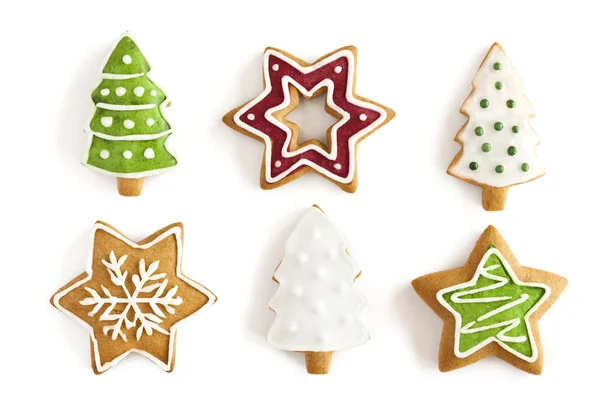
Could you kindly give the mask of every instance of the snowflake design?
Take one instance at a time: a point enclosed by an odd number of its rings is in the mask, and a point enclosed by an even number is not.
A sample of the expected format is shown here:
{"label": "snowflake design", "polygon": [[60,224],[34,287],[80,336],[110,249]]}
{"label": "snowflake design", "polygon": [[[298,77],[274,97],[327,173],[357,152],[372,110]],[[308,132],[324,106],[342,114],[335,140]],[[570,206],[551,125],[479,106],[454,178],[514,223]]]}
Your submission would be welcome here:
{"label": "snowflake design", "polygon": [[[152,335],[154,330],[169,336],[169,331],[159,327],[166,315],[159,307],[160,304],[170,315],[175,313],[173,306],[181,305],[184,301],[179,297],[174,297],[178,289],[177,284],[162,296],[167,286],[168,278],[158,283],[147,284],[153,281],[159,281],[165,277],[166,273],[155,273],[159,266],[159,261],[152,262],[146,269],[145,261],[142,257],[139,262],[139,274],[132,274],[131,281],[135,288],[134,293],[130,293],[126,286],[128,271],[121,272],[121,268],[127,258],[127,254],[117,259],[113,250],[110,254],[110,262],[102,259],[102,263],[106,266],[113,284],[119,287],[124,291],[126,298],[116,297],[105,287],[101,286],[105,296],[104,298],[93,289],[87,287],[83,288],[93,296],[79,301],[83,305],[94,305],[93,310],[88,315],[93,316],[101,310],[103,306],[108,305],[100,317],[99,321],[116,321],[114,325],[103,326],[103,334],[108,335],[112,330],[111,339],[115,341],[119,335],[125,341],[127,341],[126,335],[122,330],[123,326],[127,329],[135,328],[139,323],[135,339],[140,340],[144,331],[148,335]],[[121,313],[111,313],[117,304],[127,304]],[[142,312],[139,305],[148,304],[153,312],[146,313]],[[155,291],[153,297],[138,297],[140,293],[151,293]],[[134,320],[129,320],[127,315],[131,308],[134,312]]]}

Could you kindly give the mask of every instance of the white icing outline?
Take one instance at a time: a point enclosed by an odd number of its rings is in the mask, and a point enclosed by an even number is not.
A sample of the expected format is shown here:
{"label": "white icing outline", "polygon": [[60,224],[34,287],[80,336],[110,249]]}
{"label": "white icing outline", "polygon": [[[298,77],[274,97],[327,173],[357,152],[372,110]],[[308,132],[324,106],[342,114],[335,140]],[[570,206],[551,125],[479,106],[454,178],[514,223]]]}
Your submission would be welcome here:
{"label": "white icing outline", "polygon": [[115,111],[134,111],[151,109],[156,107],[156,104],[152,104],[130,105],[122,105],[103,103],[97,103],[95,107]]}
{"label": "white icing outline", "polygon": [[[170,144],[169,136],[165,142],[165,151],[175,158],[177,163],[175,165],[162,168],[139,172],[127,173],[114,172],[105,170],[87,163],[89,156],[93,139],[98,133],[93,131],[90,126],[95,114],[96,109],[96,105],[90,95],[90,99],[93,109],[88,123],[84,130],[88,135],[85,152],[82,157],[81,163],[85,166],[102,174],[116,177],[136,179],[162,174],[176,168],[179,161],[174,149]],[[100,80],[92,92],[100,85],[104,79],[112,79],[119,80],[135,78],[146,75],[151,81],[149,70],[148,74],[143,73],[135,74],[110,74],[102,73]],[[102,69],[107,64],[112,54],[121,40],[125,37],[129,37],[137,45],[137,43],[130,34],[126,31],[118,38],[102,65]],[[159,106],[159,111],[162,117],[167,120],[165,115],[166,107],[170,102],[170,98],[163,92],[165,99]],[[113,136],[111,140],[126,140],[124,139],[113,139],[118,136]],[[169,126],[173,126],[169,121]],[[148,67],[151,68],[149,62]]]}
{"label": "white icing outline", "polygon": [[116,141],[133,141],[150,140],[154,140],[166,135],[172,133],[172,129],[168,129],[170,130],[165,131],[155,134],[135,134],[129,135],[115,136],[93,131],[89,131],[94,135],[105,140]]}
{"label": "white icing outline", "polygon": [[[351,183],[354,177],[356,158],[355,145],[362,137],[376,129],[384,123],[387,117],[387,112],[382,108],[355,98],[353,93],[355,60],[354,55],[350,50],[341,50],[315,64],[305,67],[299,65],[296,61],[273,49],[268,49],[263,56],[263,73],[266,87],[262,93],[243,107],[235,114],[233,119],[237,125],[262,139],[265,144],[265,180],[269,183],[275,183],[283,179],[302,165],[309,166],[325,176],[337,182],[345,184]],[[262,132],[243,122],[241,118],[248,110],[261,101],[271,92],[272,87],[268,60],[271,55],[282,59],[303,74],[307,74],[342,57],[348,58],[349,70],[347,76],[346,99],[349,103],[380,113],[380,117],[367,126],[350,137],[348,141],[349,151],[349,171],[347,176],[343,178],[336,175],[307,159],[301,159],[276,177],[271,177],[271,160],[272,146],[270,137]],[[286,75],[281,82],[283,87],[284,97],[283,103],[270,109],[265,112],[265,117],[269,122],[283,130],[287,135],[281,156],[285,158],[289,158],[311,150],[316,151],[329,160],[335,160],[337,156],[337,130],[349,120],[349,115],[333,102],[333,94],[334,86],[333,81],[327,78],[315,85],[312,90],[308,91],[293,79]],[[331,128],[331,153],[313,144],[305,145],[294,151],[288,151],[292,136],[292,130],[285,124],[274,118],[272,114],[290,105],[290,95],[289,84],[291,84],[305,96],[310,97],[318,90],[327,87],[326,105],[342,115],[342,119],[334,124]]]}
{"label": "white icing outline", "polygon": [[151,247],[160,242],[171,235],[175,235],[177,246],[176,276],[202,293],[207,296],[208,300],[200,309],[189,315],[192,315],[211,306],[216,300],[215,295],[202,285],[188,278],[181,273],[182,249],[183,245],[182,240],[182,228],[179,226],[175,226],[166,231],[150,242],[143,245],[140,245],[132,241],[113,229],[101,223],[95,223],[92,233],[92,252],[88,260],[88,265],[86,268],[87,277],[77,282],[58,293],[52,298],[52,302],[55,307],[80,323],[85,326],[90,335],[90,338],[93,344],[92,349],[96,368],[98,372],[104,372],[116,364],[131,353],[138,353],[150,359],[166,371],[171,370],[172,365],[175,341],[174,339],[177,331],[177,326],[183,319],[174,324],[170,329],[168,363],[164,363],[152,355],[144,351],[136,349],[131,349],[112,360],[101,365],[97,339],[94,336],[93,327],[60,305],[61,298],[74,289],[84,284],[92,279],[93,253],[96,230],[102,230],[135,249],[146,249]]}
{"label": "white icing outline", "polygon": [[[551,288],[545,284],[539,283],[532,283],[522,282],[517,276],[508,262],[496,248],[490,248],[483,256],[479,264],[473,277],[470,281],[447,288],[442,289],[436,293],[436,297],[439,303],[454,315],[456,323],[454,342],[454,354],[459,358],[466,358],[490,343],[495,342],[508,352],[525,361],[531,363],[535,362],[538,356],[537,345],[531,331],[529,318],[551,294]],[[528,335],[531,344],[532,352],[531,357],[527,357],[507,345],[495,336],[488,338],[465,352],[460,352],[459,347],[461,331],[463,330],[461,315],[452,308],[450,304],[445,301],[443,295],[450,292],[476,285],[478,279],[480,275],[485,274],[486,270],[484,267],[485,263],[492,254],[497,256],[513,282],[520,286],[539,288],[543,288],[545,292],[538,302],[527,312],[523,318],[525,322]],[[501,335],[517,326],[508,324],[507,328],[497,334]],[[502,298],[490,298],[498,301]],[[512,304],[520,300],[520,299],[506,305]],[[489,316],[489,312],[483,316]],[[477,299],[481,301],[485,299]]]}

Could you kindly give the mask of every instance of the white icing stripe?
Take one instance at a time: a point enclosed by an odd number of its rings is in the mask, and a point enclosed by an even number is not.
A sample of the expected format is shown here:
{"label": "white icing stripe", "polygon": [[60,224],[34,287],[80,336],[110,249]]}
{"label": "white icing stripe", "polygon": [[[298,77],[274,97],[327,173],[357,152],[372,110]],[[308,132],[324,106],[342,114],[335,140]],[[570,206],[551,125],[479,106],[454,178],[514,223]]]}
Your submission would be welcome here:
{"label": "white icing stripe", "polygon": [[284,256],[274,275],[280,286],[268,305],[277,314],[267,335],[267,341],[271,346],[288,351],[334,351],[352,348],[366,343],[370,337],[360,318],[366,303],[364,296],[358,290],[353,281],[361,271],[346,251],[346,240],[324,213],[316,207],[311,207],[303,216],[286,242]]}
{"label": "white icing stripe", "polygon": [[[348,50],[343,50],[336,53],[314,65],[304,67],[288,57],[270,48],[263,56],[263,71],[266,87],[261,94],[243,107],[235,114],[234,119],[236,124],[261,138],[265,144],[265,178],[267,182],[274,183],[283,179],[298,167],[302,165],[307,165],[333,180],[345,184],[352,182],[355,170],[355,156],[356,142],[365,135],[374,130],[386,120],[387,114],[385,110],[373,104],[362,101],[354,97],[352,92],[354,81],[354,54]],[[307,159],[301,159],[285,171],[274,177],[271,173],[271,158],[272,146],[270,137],[242,121],[240,117],[251,108],[266,97],[273,90],[270,76],[269,59],[271,55],[282,59],[304,74],[311,72],[342,57],[347,57],[349,68],[345,95],[348,102],[355,105],[372,110],[379,113],[380,117],[371,124],[351,137],[348,144],[349,158],[349,174],[345,177],[340,177],[323,168]],[[286,75],[282,80],[284,99],[281,104],[266,111],[265,118],[270,122],[286,132],[286,139],[283,150],[283,156],[287,158],[300,154],[310,150],[316,151],[330,160],[337,159],[337,130],[349,119],[349,115],[335,104],[333,100],[333,82],[329,79],[325,79],[309,91],[290,77]],[[331,154],[317,145],[310,144],[290,152],[289,147],[292,137],[292,130],[287,126],[273,117],[273,113],[286,107],[290,104],[289,84],[293,84],[304,96],[311,96],[320,88],[327,87],[327,105],[342,115],[342,119],[331,127]]]}
{"label": "white icing stripe", "polygon": [[[95,338],[93,328],[75,315],[60,305],[60,301],[62,297],[72,290],[84,284],[92,279],[92,257],[90,255],[86,270],[88,276],[82,280],[75,283],[71,286],[58,293],[53,297],[52,302],[55,307],[83,325],[89,333],[92,344],[92,352],[98,372],[104,372],[124,358],[131,352],[141,354],[150,359],[166,371],[171,370],[172,366],[175,341],[174,339],[177,331],[177,326],[180,321],[173,325],[169,332],[170,335],[168,357],[168,362],[165,363],[148,353],[144,351],[136,349],[132,349],[126,352],[112,360],[102,364],[100,358],[97,339]],[[94,245],[95,234],[97,230],[102,230],[127,244],[129,246],[136,249],[148,249],[171,235],[175,235],[177,247],[176,276],[184,281],[207,296],[208,300],[206,304],[196,313],[210,307],[216,300],[216,296],[203,286],[187,277],[181,273],[182,241],[182,231],[180,227],[176,226],[168,230],[150,242],[140,245],[126,238],[118,232],[103,224],[95,223],[92,233],[92,249]]]}
{"label": "white icing stripe", "polygon": [[101,75],[103,79],[116,80],[123,80],[135,78],[140,77],[145,75],[145,73],[127,74],[118,74],[102,73],[102,75]]}
{"label": "white icing stripe", "polygon": [[[460,358],[466,358],[492,342],[496,342],[507,351],[526,362],[535,362],[538,357],[538,349],[530,327],[529,318],[550,295],[552,289],[544,284],[523,282],[517,277],[509,263],[496,248],[490,248],[483,256],[473,277],[470,281],[440,290],[436,295],[438,302],[454,315],[455,321],[454,354]],[[506,336],[506,334],[520,325],[520,320],[517,318],[486,326],[470,329],[474,324],[485,320],[499,313],[514,307],[528,300],[528,294],[523,294],[518,298],[479,317],[474,321],[462,326],[462,316],[443,298],[444,294],[475,285],[480,276],[499,282],[484,287],[453,294],[450,300],[456,303],[487,303],[507,300],[511,297],[498,297],[471,299],[464,299],[460,297],[498,288],[509,282],[506,278],[494,275],[487,272],[503,266],[513,282],[520,286],[543,288],[545,292],[538,302],[525,314],[524,319],[533,355],[527,357],[512,348],[505,343],[521,343],[528,339],[524,336]],[[461,334],[468,334],[501,327],[507,326],[494,337],[490,337],[467,351],[461,352],[459,347]],[[493,253],[500,259],[501,264],[494,264],[485,269],[485,263]]]}
{"label": "white icing stripe", "polygon": [[172,129],[155,134],[138,134],[119,136],[110,135],[98,132],[92,131],[91,130],[88,132],[98,137],[106,140],[115,141],[135,141],[150,140],[154,140],[169,134],[172,133]]}
{"label": "white icing stripe", "polygon": [[155,108],[157,104],[152,104],[130,105],[120,105],[104,103],[96,103],[96,107],[109,110],[118,111],[130,111],[145,110]]}

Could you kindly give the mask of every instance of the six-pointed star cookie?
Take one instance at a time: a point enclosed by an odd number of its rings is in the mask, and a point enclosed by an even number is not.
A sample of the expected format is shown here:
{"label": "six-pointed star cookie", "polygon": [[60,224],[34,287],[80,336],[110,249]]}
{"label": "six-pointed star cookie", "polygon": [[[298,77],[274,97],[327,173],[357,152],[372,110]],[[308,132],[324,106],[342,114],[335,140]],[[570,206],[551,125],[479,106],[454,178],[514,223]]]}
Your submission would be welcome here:
{"label": "six-pointed star cookie", "polygon": [[86,271],[61,288],[51,299],[52,305],[84,324],[90,333],[92,364],[94,373],[101,374],[132,352],[143,354],[168,372],[173,371],[175,360],[176,328],[179,322],[200,309],[216,302],[216,297],[210,291],[182,274],[181,269],[183,238],[183,224],[177,223],[166,227],[137,243],[128,239],[112,227],[102,222],[96,222],[93,231],[93,253]]}
{"label": "six-pointed star cookie", "polygon": [[[395,114],[393,110],[357,95],[354,91],[357,49],[351,45],[334,51],[311,64],[275,48],[267,48],[264,54],[263,65],[264,91],[253,100],[231,111],[223,117],[223,121],[233,129],[265,143],[265,150],[261,174],[261,188],[268,189],[279,187],[311,170],[315,171],[333,182],[347,192],[354,192],[357,186],[356,167],[356,153],[358,142],[391,120]],[[327,145],[313,139],[301,144],[298,143],[299,127],[284,118],[299,105],[300,95],[308,99],[318,96],[327,90],[326,111],[340,120],[327,130]]]}
{"label": "six-pointed star cookie", "polygon": [[467,366],[489,356],[494,355],[527,372],[537,374],[542,372],[543,358],[537,322],[560,295],[567,284],[567,280],[560,276],[544,271],[521,266],[500,234],[493,226],[489,226],[482,234],[464,266],[456,269],[426,275],[412,281],[413,288],[419,295],[444,321],[439,353],[439,369],[444,372]]}

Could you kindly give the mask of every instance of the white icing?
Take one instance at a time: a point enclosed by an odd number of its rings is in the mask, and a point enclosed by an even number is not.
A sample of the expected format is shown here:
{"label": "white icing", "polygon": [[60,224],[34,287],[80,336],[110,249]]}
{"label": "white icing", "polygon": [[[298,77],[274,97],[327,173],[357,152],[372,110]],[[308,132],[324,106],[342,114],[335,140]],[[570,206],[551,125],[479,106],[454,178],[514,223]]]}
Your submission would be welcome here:
{"label": "white icing", "polygon": [[105,127],[111,127],[113,122],[113,118],[111,117],[101,117],[101,124]]}
{"label": "white icing", "polygon": [[123,152],[123,157],[126,159],[131,159],[133,154],[132,153],[131,151],[127,150]]}
{"label": "white icing", "polygon": [[[133,293],[129,290],[127,282],[128,271],[120,271],[128,256],[124,255],[118,258],[112,250],[108,260],[102,260],[113,284],[117,289],[111,287],[114,292],[123,293],[122,297],[112,294],[109,288],[101,286],[103,294],[98,294],[97,290],[87,287],[83,288],[92,296],[79,301],[81,305],[94,307],[87,316],[94,316],[106,305],[104,312],[99,316],[99,321],[115,321],[114,325],[104,325],[102,330],[105,336],[112,332],[111,337],[113,341],[119,337],[126,342],[127,338],[124,331],[139,326],[136,331],[136,340],[140,340],[144,332],[150,337],[155,331],[166,335],[171,334],[160,326],[166,316],[165,312],[172,315],[176,313],[175,307],[181,305],[183,301],[180,296],[174,297],[178,289],[178,285],[170,285],[167,290],[168,279],[165,278],[167,274],[158,272],[160,260],[156,260],[146,267],[146,262],[142,257],[139,261],[138,266],[139,274],[132,274],[130,279],[133,285]],[[140,309],[140,305],[149,305],[151,310],[144,312]],[[112,313],[118,304],[126,304],[120,311]],[[133,319],[129,320],[128,313],[133,310]],[[147,298],[144,293],[153,296]]]}
{"label": "white icing", "polygon": [[360,114],[359,119],[362,121],[366,121],[367,119],[367,115],[365,114]]}
{"label": "white icing", "polygon": [[153,159],[155,157],[155,153],[153,149],[151,148],[146,148],[143,154],[146,159]]}
{"label": "white icing", "polygon": [[154,140],[166,135],[172,133],[172,129],[155,134],[137,134],[117,136],[110,135],[98,132],[90,132],[95,136],[99,137],[106,140],[115,141],[129,141],[150,140]]}
{"label": "white icing", "polygon": [[150,95],[154,97],[157,96],[157,91],[153,89],[153,90],[150,91]]}
{"label": "white icing", "polygon": [[[270,302],[270,308],[277,313],[266,338],[271,346],[290,351],[334,351],[352,348],[363,344],[370,338],[360,318],[361,312],[366,305],[366,300],[353,283],[360,270],[346,252],[346,240],[322,211],[312,206],[303,216],[286,243],[284,256],[274,275],[280,286],[277,292]],[[330,248],[339,249],[335,258],[330,257]],[[343,317],[348,315],[352,316],[344,324],[340,323]],[[338,289],[342,285],[348,289],[342,294]],[[314,233],[317,229],[321,234],[320,238],[315,238]]]}
{"label": "white icing", "polygon": [[135,123],[131,120],[128,119],[124,120],[123,124],[126,129],[132,129],[135,125]]}
{"label": "white icing", "polygon": [[275,167],[281,167],[282,163],[281,161],[277,160],[275,163]]}
{"label": "white icing", "polygon": [[96,107],[109,110],[118,111],[134,111],[151,109],[157,106],[156,104],[152,104],[130,105],[122,105],[103,103],[96,103]]}
{"label": "white icing", "polygon": [[[55,307],[83,325],[89,333],[92,344],[92,356],[94,359],[96,368],[100,372],[104,372],[124,358],[130,353],[134,352],[145,356],[160,366],[163,370],[168,371],[172,369],[175,340],[177,329],[180,321],[170,327],[169,334],[169,342],[168,359],[166,363],[158,359],[151,354],[145,351],[134,348],[122,354],[114,359],[102,364],[100,357],[97,338],[92,327],[61,305],[60,301],[66,294],[92,280],[92,269],[93,259],[90,254],[88,265],[86,269],[88,276],[53,296],[52,302]],[[177,246],[176,274],[178,278],[182,280],[207,296],[208,300],[201,310],[207,309],[215,302],[216,298],[210,291],[201,285],[191,280],[181,273],[181,260],[183,243],[182,240],[182,227],[176,226],[168,230],[153,240],[143,245],[131,241],[123,236],[118,232],[103,224],[97,223],[94,227],[92,234],[92,250],[96,233],[98,230],[102,230],[122,241],[129,246],[136,249],[147,249],[155,245],[173,234],[176,240]]]}
{"label": "white icing", "polygon": [[145,89],[143,87],[139,86],[135,88],[134,89],[133,91],[136,96],[139,97],[143,96]]}
{"label": "white icing", "polygon": [[[473,90],[464,103],[461,110],[469,115],[469,120],[457,136],[457,140],[464,145],[461,158],[449,168],[449,173],[457,177],[474,181],[484,185],[495,187],[503,187],[529,181],[543,175],[545,170],[542,162],[536,153],[536,147],[540,140],[528,122],[534,114],[533,108],[523,92],[522,83],[507,56],[499,45],[495,44],[490,51],[473,79]],[[480,107],[480,101],[485,98],[489,100],[489,107],[485,109]],[[481,148],[484,143],[491,144],[491,152],[484,153]],[[505,126],[502,131],[495,131],[494,124],[499,121]],[[511,157],[506,150],[511,146],[516,147],[517,153]],[[515,108],[508,108],[506,103],[510,98],[516,102]],[[480,126],[484,131],[482,136],[475,135],[474,130]],[[474,171],[469,169],[470,162],[477,162],[478,168]],[[505,168],[503,173],[494,172],[497,165],[501,165]],[[497,71],[492,67],[498,61],[503,67]],[[522,163],[526,163],[530,166],[527,172],[522,171]],[[503,86],[502,90],[496,90],[495,82],[501,82]],[[518,126],[520,130],[516,134],[512,132],[512,126]]]}
{"label": "white icing", "polygon": [[249,114],[248,114],[247,118],[252,121],[255,119],[255,115],[251,113]]}
{"label": "white icing", "polygon": [[100,92],[102,96],[106,96],[110,94],[110,89],[106,88],[105,88],[100,91]]}
{"label": "white icing", "polygon": [[100,151],[99,156],[103,159],[108,159],[110,155],[110,152],[106,149],[104,149]]}
{"label": "white icing", "polygon": [[341,66],[337,66],[334,68],[334,72],[339,74],[340,73],[342,72],[342,68]]}
{"label": "white icing", "polygon": [[341,168],[341,164],[337,163],[335,165],[334,163],[334,168],[338,170],[342,169]]}
{"label": "white icing", "polygon": [[124,64],[128,64],[128,65],[132,63],[132,59],[131,56],[126,54],[122,58],[122,60]]}
{"label": "white icing", "polygon": [[156,121],[152,118],[147,118],[145,122],[147,126],[153,126],[155,122]]}
{"label": "white icing", "polygon": [[123,87],[117,87],[115,90],[115,94],[120,97],[122,96],[126,93],[126,89]]}
{"label": "white icing", "polygon": [[131,79],[143,76],[145,75],[145,73],[127,74],[120,74],[102,73],[102,77],[103,79],[114,80],[124,80]]}
{"label": "white icing", "polygon": [[[538,356],[538,351],[534,336],[532,335],[529,318],[550,295],[552,289],[544,284],[523,282],[517,277],[509,263],[496,248],[490,248],[483,256],[473,277],[470,281],[440,290],[436,295],[438,302],[454,315],[456,323],[455,327],[454,352],[457,357],[464,358],[469,356],[492,342],[496,342],[507,351],[526,362],[534,362]],[[527,313],[524,318],[532,351],[532,355],[528,357],[511,348],[506,343],[519,343],[528,340],[523,336],[507,336],[506,334],[519,325],[521,321],[517,318],[498,323],[471,329],[475,321],[463,326],[461,315],[453,309],[451,305],[447,303],[443,297],[444,294],[475,285],[481,276],[496,282],[487,286],[453,294],[450,299],[456,303],[485,303],[504,302],[512,299],[508,297],[484,297],[469,299],[462,299],[463,296],[483,292],[501,287],[508,283],[508,279],[487,272],[502,266],[500,265],[491,265],[485,268],[485,263],[492,254],[496,255],[514,283],[521,286],[542,288],[546,291],[541,298]],[[461,334],[468,334],[501,327],[505,327],[494,337],[490,337],[467,351],[461,352],[459,348]],[[519,298],[494,309],[478,318],[476,322],[480,322],[524,302],[528,299],[528,294],[522,294]]]}
{"label": "white icing", "polygon": [[[303,67],[294,60],[275,50],[270,49],[265,52],[263,59],[263,72],[266,87],[262,93],[239,110],[234,116],[235,124],[262,139],[265,144],[265,180],[270,183],[274,183],[283,179],[300,166],[307,165],[334,181],[345,184],[351,183],[354,177],[356,158],[355,154],[356,144],[361,138],[383,124],[387,117],[386,110],[373,104],[357,99],[352,92],[354,84],[354,54],[348,50],[342,50],[313,65]],[[364,128],[350,137],[348,142],[349,162],[349,171],[347,177],[340,177],[336,175],[307,159],[301,159],[284,171],[275,176],[272,175],[271,164],[272,143],[269,136],[245,123],[241,118],[246,112],[263,99],[271,92],[272,88],[269,65],[269,56],[275,56],[284,60],[296,69],[305,74],[309,73],[340,58],[347,58],[349,68],[345,96],[348,102],[379,113],[380,117]],[[330,79],[326,78],[315,86],[309,91],[290,77],[286,76],[281,80],[284,96],[283,103],[266,111],[265,118],[271,123],[283,130],[287,135],[281,156],[287,158],[312,150],[331,160],[336,160],[338,154],[337,141],[337,130],[349,120],[350,115],[335,104],[333,100],[334,85]],[[293,151],[289,151],[293,133],[289,127],[275,118],[273,114],[289,106],[290,102],[290,85],[292,85],[306,97],[312,97],[314,93],[323,88],[327,87],[327,105],[343,117],[330,130],[331,141],[330,152],[312,144],[301,147]]]}
{"label": "white icing", "polygon": [[279,66],[278,64],[274,64],[272,68],[274,71],[278,71],[279,70]]}

